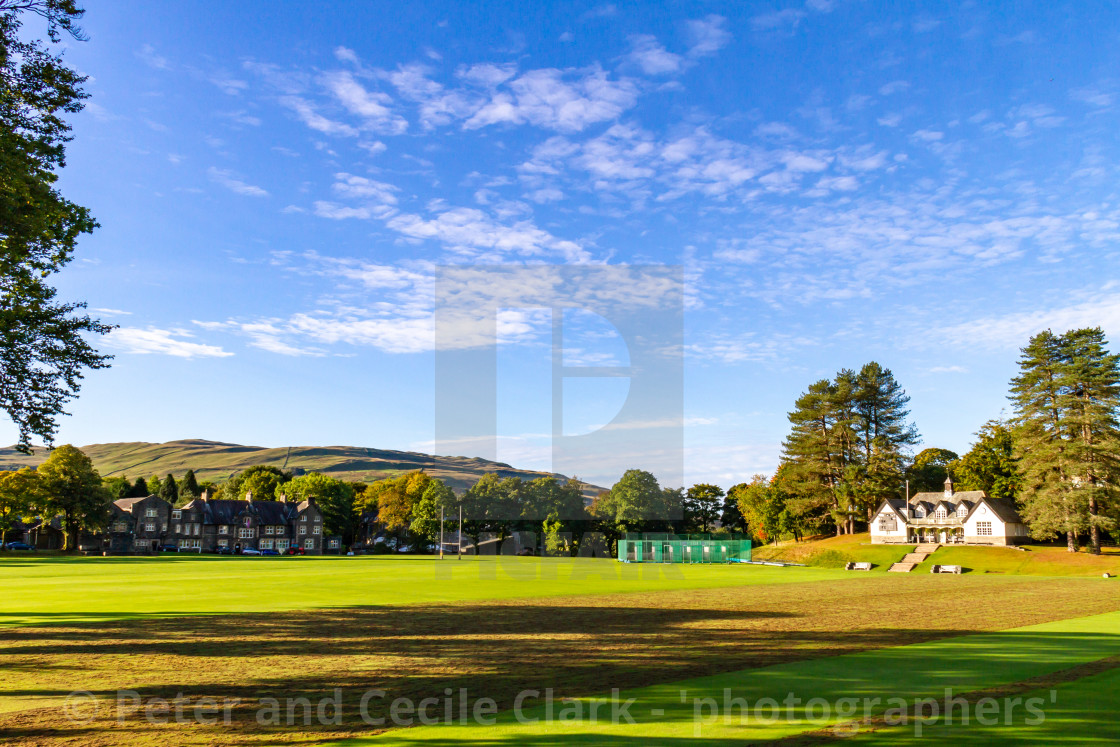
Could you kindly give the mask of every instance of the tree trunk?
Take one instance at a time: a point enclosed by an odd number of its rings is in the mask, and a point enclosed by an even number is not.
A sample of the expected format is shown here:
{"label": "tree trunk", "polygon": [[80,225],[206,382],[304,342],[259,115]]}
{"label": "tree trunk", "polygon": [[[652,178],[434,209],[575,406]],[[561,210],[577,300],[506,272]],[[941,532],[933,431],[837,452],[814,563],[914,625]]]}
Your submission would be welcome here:
{"label": "tree trunk", "polygon": [[1101,555],[1100,538],[1100,531],[1097,523],[1098,507],[1096,497],[1092,496],[1089,500],[1088,508],[1090,517],[1090,539],[1091,543],[1090,552],[1095,555]]}
{"label": "tree trunk", "polygon": [[1071,530],[1067,532],[1067,551],[1073,553],[1077,552],[1077,542],[1076,533]]}

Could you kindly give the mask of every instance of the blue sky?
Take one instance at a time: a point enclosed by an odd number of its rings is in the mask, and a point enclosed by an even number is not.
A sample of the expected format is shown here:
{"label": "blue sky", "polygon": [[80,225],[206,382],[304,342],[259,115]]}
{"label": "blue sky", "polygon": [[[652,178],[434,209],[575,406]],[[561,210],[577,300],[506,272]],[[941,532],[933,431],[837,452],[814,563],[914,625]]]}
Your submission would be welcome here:
{"label": "blue sky", "polygon": [[[1120,86],[1120,9],[1107,3],[883,3],[812,0],[806,3],[524,4],[347,3],[328,11],[312,3],[92,3],[84,25],[91,40],[68,45],[68,61],[90,76],[91,103],[78,118],[62,187],[102,222],[59,281],[63,297],[87,300],[104,320],[121,326],[103,345],[117,357],[111,370],[91,373],[61,430],[60,443],[205,438],[269,446],[345,444],[430,451],[433,439],[432,272],[440,263],[681,264],[685,275],[685,478],[728,485],[775,467],[790,403],[814,380],[874,359],[891,368],[908,392],[924,444],[964,451],[977,427],[1000,414],[1019,346],[1039,328],[1101,324],[1114,339],[1120,332],[1118,149]],[[512,311],[505,320],[500,360],[500,458],[527,467],[549,467],[548,319]],[[610,418],[624,394],[609,381],[572,399],[572,423],[591,427]],[[589,361],[619,361],[618,342],[590,332],[571,354]]]}

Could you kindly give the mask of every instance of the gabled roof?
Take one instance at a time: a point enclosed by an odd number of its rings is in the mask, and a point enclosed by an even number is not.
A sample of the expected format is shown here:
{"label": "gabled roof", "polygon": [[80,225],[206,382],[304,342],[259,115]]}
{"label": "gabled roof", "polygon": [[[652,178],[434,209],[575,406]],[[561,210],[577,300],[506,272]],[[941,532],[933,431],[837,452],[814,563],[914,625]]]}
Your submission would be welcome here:
{"label": "gabled roof", "polygon": [[147,496],[137,497],[128,497],[117,499],[112,503],[122,510],[130,513],[135,504],[153,497],[159,497],[152,494]]}
{"label": "gabled roof", "polygon": [[904,512],[905,506],[905,501],[902,499],[884,499],[878,508],[875,512],[876,516],[882,511],[884,507],[889,507],[898,518],[905,520]]}
{"label": "gabled roof", "polygon": [[293,505],[290,503],[282,501],[254,501],[252,504],[252,509],[257,516],[259,523],[265,525],[279,525],[286,524],[291,516]]}
{"label": "gabled roof", "polygon": [[974,512],[976,512],[980,505],[985,504],[989,507],[998,518],[1005,523],[1024,523],[1013,503],[1004,499],[990,498],[985,496],[973,506],[965,520],[971,517]]}

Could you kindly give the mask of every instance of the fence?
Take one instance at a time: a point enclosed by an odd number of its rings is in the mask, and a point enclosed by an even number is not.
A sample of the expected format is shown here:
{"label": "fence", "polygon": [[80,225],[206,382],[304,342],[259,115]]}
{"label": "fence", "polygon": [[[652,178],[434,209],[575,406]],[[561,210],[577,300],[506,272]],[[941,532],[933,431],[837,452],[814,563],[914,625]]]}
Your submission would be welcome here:
{"label": "fence", "polygon": [[618,562],[671,563],[718,563],[747,562],[751,560],[751,540],[738,536],[686,535],[658,534],[628,534],[618,542]]}

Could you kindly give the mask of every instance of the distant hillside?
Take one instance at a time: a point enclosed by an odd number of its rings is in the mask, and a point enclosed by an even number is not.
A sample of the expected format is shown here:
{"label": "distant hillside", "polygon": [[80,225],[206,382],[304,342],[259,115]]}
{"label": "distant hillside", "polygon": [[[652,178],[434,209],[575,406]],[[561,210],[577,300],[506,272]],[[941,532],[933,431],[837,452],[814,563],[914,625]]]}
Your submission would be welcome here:
{"label": "distant hillside", "polygon": [[[517,469],[507,464],[476,458],[426,455],[419,453],[346,446],[265,448],[202,440],[189,439],[160,443],[134,442],[87,445],[78,447],[92,459],[102,477],[125,476],[132,478],[171,474],[179,477],[192,468],[199,480],[223,481],[235,473],[254,465],[271,465],[298,473],[316,471],[344,480],[369,482],[419,469],[441,479],[458,491],[466,490],[486,472],[529,480],[549,475],[541,472]],[[35,449],[33,455],[24,455],[11,448],[2,448],[0,452],[0,470],[39,465],[46,457],[46,449]],[[585,484],[584,495],[593,496],[602,489]]]}

